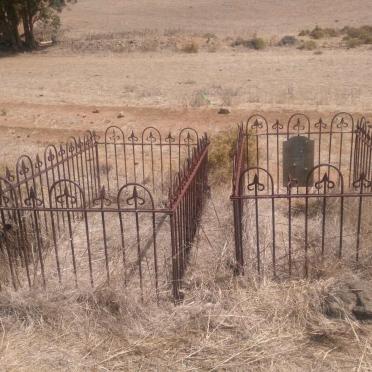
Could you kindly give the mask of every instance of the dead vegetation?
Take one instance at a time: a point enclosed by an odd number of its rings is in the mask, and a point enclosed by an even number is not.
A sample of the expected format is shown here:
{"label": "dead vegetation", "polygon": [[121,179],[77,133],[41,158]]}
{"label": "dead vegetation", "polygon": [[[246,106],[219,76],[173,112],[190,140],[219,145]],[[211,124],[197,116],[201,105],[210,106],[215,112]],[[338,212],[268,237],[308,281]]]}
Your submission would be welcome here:
{"label": "dead vegetation", "polygon": [[[64,291],[58,288],[48,292],[23,290],[1,292],[0,299],[1,329],[0,362],[5,370],[135,370],[139,369],[181,371],[195,368],[205,370],[238,370],[244,368],[261,371],[294,369],[309,370],[368,369],[372,360],[371,337],[367,330],[369,326],[357,321],[344,295],[348,283],[358,283],[357,276],[346,269],[313,281],[302,280],[279,283],[266,279],[260,283],[250,276],[233,278],[231,266],[232,235],[228,223],[231,217],[228,212],[229,202],[226,197],[226,188],[216,188],[203,217],[199,237],[193,251],[193,263],[187,277],[186,299],[180,306],[175,306],[166,301],[157,306],[153,301],[143,303],[134,301],[129,293],[124,291],[119,283],[101,287],[93,291],[75,290]],[[368,280],[367,270],[357,274]]]}

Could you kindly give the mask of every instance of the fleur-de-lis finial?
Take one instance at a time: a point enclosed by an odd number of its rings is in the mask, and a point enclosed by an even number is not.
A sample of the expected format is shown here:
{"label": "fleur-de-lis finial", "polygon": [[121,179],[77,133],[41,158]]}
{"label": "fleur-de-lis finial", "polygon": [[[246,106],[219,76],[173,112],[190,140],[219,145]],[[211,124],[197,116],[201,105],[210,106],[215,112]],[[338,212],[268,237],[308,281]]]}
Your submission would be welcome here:
{"label": "fleur-de-lis finial", "polygon": [[156,141],[156,137],[154,136],[152,131],[150,131],[148,138],[147,136],[147,141],[151,143],[155,143]]}
{"label": "fleur-de-lis finial", "polygon": [[34,166],[36,170],[37,169],[40,170],[43,164],[41,160],[40,159],[39,155],[37,153],[36,157],[36,161]]}
{"label": "fleur-de-lis finial", "polygon": [[333,189],[335,186],[335,182],[330,179],[328,174],[329,173],[325,172],[321,180],[316,182],[314,185],[314,186],[316,190],[321,190],[322,188],[324,192],[325,192],[330,189]]}
{"label": "fleur-de-lis finial", "polygon": [[111,204],[111,200],[107,197],[106,192],[105,186],[102,186],[98,194],[97,198],[93,199],[93,205],[98,206],[99,206],[102,208],[105,206],[110,206]]}
{"label": "fleur-de-lis finial", "polygon": [[259,177],[257,173],[256,173],[253,178],[253,181],[250,183],[249,183],[247,187],[249,191],[256,191],[254,192],[264,191],[265,189],[265,188],[264,184],[260,183]]}
{"label": "fleur-de-lis finial", "polygon": [[132,130],[131,134],[128,138],[129,141],[133,143],[138,141],[138,137],[136,137],[133,130]]}
{"label": "fleur-de-lis finial", "polygon": [[8,181],[13,182],[15,179],[14,175],[12,175],[8,167],[6,167],[5,173],[5,177]]}
{"label": "fleur-de-lis finial", "polygon": [[171,136],[173,135],[171,133],[170,131],[168,135],[165,139],[166,142],[171,143],[175,142],[175,138]]}
{"label": "fleur-de-lis finial", "polygon": [[56,196],[55,198],[57,203],[62,205],[66,204],[67,207],[69,204],[73,205],[77,203],[77,197],[71,194],[66,184],[62,193],[62,194]]}
{"label": "fleur-de-lis finial", "polygon": [[360,189],[362,193],[363,189],[372,187],[372,181],[368,180],[364,172],[362,172],[359,178],[353,182],[353,187],[356,189]]}
{"label": "fleur-de-lis finial", "polygon": [[25,162],[24,159],[22,159],[21,164],[21,168],[19,172],[20,175],[26,176],[29,171],[30,171],[29,167],[27,167]]}
{"label": "fleur-de-lis finial", "polygon": [[31,207],[38,207],[42,206],[43,203],[42,200],[37,197],[37,194],[35,189],[31,186],[29,190],[29,192],[28,199],[27,197],[24,201],[26,206]]}
{"label": "fleur-de-lis finial", "polygon": [[281,129],[283,129],[283,125],[280,123],[278,119],[277,119],[273,125],[272,124],[272,129],[279,131]]}
{"label": "fleur-de-lis finial", "polygon": [[133,192],[131,197],[127,198],[127,200],[126,200],[128,205],[134,205],[136,209],[137,207],[145,204],[145,202],[144,198],[140,197],[136,186],[133,187]]}
{"label": "fleur-de-lis finial", "polygon": [[315,128],[319,128],[321,131],[321,129],[325,129],[327,128],[327,124],[321,119],[323,118],[319,118],[318,122],[316,124],[315,122],[315,126],[314,124]]}
{"label": "fleur-de-lis finial", "polygon": [[55,160],[55,155],[53,153],[51,149],[49,149],[48,158],[46,159],[50,162],[53,162],[54,158]]}

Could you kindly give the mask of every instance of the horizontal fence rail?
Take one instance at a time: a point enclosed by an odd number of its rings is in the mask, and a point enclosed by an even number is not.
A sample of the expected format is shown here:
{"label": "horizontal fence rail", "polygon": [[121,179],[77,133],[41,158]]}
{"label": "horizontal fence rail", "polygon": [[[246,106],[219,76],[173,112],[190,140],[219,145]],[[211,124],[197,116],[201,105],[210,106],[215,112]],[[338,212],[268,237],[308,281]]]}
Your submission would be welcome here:
{"label": "horizontal fence rail", "polygon": [[[372,193],[371,170],[372,143],[371,130],[365,118],[361,118],[356,121],[349,113],[338,113],[328,123],[321,119],[312,123],[305,114],[294,114],[285,125],[276,120],[271,126],[262,115],[255,115],[248,119],[247,123],[239,126],[238,137],[233,165],[232,196],[234,219],[236,267],[237,273],[256,273],[260,276],[269,275],[279,278],[298,276],[312,276],[321,275],[322,270],[343,260],[359,263],[363,257],[367,257],[371,254],[372,214]],[[284,161],[283,156],[285,141],[298,136],[303,136],[314,141],[314,166],[307,170],[305,179],[302,185],[290,172],[286,181],[283,176]]]}
{"label": "horizontal fence rail", "polygon": [[67,143],[58,147],[51,145],[46,148],[43,158],[37,155],[34,160],[27,155],[22,155],[17,161],[14,174],[7,168],[5,176],[0,178],[0,288],[10,285],[14,288],[61,285],[74,287],[78,286],[119,285],[131,295],[144,299],[154,297],[158,300],[168,294],[170,288],[175,301],[181,300],[182,279],[187,265],[187,259],[203,207],[207,185],[208,138],[189,128],[182,129],[176,138],[170,134],[163,140],[158,129],[151,127],[147,128],[137,137],[132,130],[127,137],[119,127],[111,127],[106,130],[103,142],[95,133],[89,132],[82,138],[70,138]]}

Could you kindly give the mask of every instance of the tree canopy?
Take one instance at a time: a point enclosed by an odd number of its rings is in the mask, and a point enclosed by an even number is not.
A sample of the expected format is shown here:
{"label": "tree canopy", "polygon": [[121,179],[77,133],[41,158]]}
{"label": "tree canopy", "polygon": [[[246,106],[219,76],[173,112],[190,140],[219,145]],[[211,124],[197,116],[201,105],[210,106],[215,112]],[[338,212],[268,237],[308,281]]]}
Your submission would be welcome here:
{"label": "tree canopy", "polygon": [[32,49],[36,47],[37,43],[35,39],[34,28],[35,23],[39,21],[50,21],[51,19],[55,22],[59,21],[59,17],[52,13],[53,10],[60,11],[65,4],[66,0],[0,0],[0,44],[1,44],[16,50],[25,49]]}

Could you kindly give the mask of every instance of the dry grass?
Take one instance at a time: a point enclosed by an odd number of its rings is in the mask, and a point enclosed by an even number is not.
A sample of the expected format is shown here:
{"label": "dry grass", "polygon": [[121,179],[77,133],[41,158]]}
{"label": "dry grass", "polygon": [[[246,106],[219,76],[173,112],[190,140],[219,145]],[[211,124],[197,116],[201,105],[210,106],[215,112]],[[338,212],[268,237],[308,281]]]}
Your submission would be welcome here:
{"label": "dry grass", "polygon": [[371,367],[371,339],[367,327],[348,317],[346,311],[343,319],[331,319],[326,316],[329,297],[336,297],[341,281],[336,278],[326,278],[316,281],[295,281],[279,284],[268,280],[259,284],[252,278],[234,278],[230,267],[232,242],[232,233],[228,223],[231,217],[227,210],[229,203],[226,197],[227,188],[219,188],[212,197],[202,221],[199,238],[194,250],[192,269],[187,276],[186,301],[177,307],[165,301],[158,308],[152,301],[144,304],[132,300],[130,293],[124,293],[119,282],[109,288],[98,288],[94,291],[72,290],[66,291],[56,288],[51,292],[36,291],[2,292],[0,299],[1,326],[0,331],[0,363],[4,369],[21,371],[32,370],[168,370],[177,371],[194,369],[209,370],[239,370],[246,369],[262,371],[273,370],[337,370],[341,368],[366,370]]}

